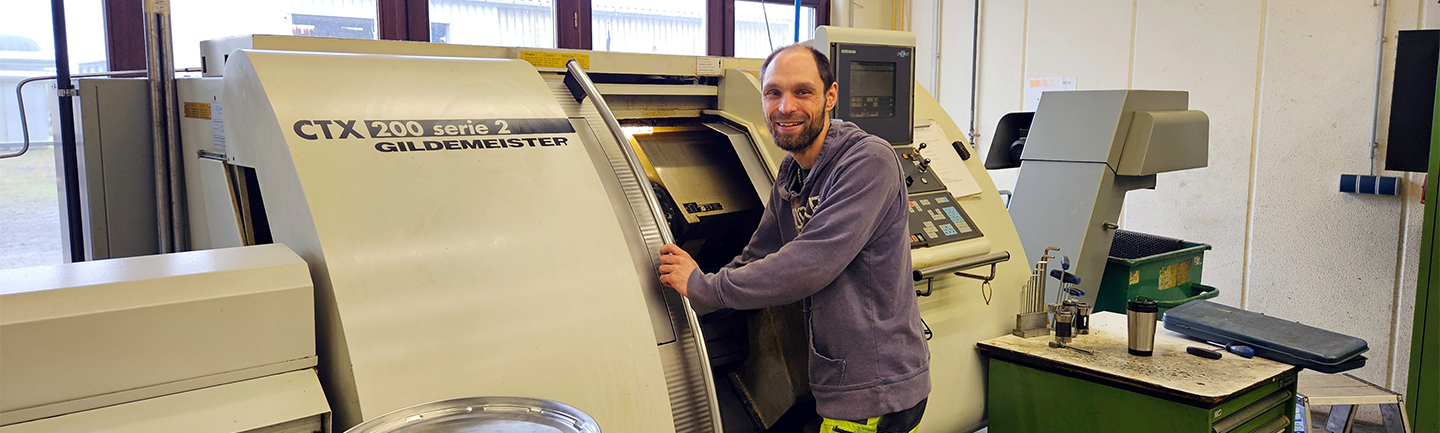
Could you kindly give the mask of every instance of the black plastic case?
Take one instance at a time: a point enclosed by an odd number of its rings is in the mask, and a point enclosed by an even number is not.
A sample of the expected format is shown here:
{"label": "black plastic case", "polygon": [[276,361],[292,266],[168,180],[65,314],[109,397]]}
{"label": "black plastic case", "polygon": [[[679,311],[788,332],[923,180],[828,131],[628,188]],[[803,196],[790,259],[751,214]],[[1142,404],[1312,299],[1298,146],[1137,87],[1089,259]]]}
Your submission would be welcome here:
{"label": "black plastic case", "polygon": [[1326,373],[1337,373],[1363,367],[1367,358],[1359,355],[1369,349],[1366,340],[1207,301],[1193,301],[1167,311],[1164,316],[1164,328],[1190,337],[1228,345],[1234,344],[1250,346],[1258,356]]}

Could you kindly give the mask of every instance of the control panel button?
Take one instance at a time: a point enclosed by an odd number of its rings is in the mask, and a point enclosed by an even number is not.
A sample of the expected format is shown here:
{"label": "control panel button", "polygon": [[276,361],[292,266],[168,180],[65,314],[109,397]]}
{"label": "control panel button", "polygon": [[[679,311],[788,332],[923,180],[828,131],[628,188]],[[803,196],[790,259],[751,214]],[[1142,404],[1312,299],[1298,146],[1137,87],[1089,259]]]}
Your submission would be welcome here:
{"label": "control panel button", "polygon": [[893,147],[900,160],[900,166],[904,174],[902,178],[905,182],[907,192],[912,196],[923,193],[932,192],[941,192],[946,191],[945,186],[930,168],[928,161],[911,146],[907,145]]}
{"label": "control panel button", "polygon": [[920,194],[910,194],[909,207],[909,223],[912,233],[910,239],[912,248],[932,246],[983,236],[979,229],[969,220],[962,207],[947,190]]}

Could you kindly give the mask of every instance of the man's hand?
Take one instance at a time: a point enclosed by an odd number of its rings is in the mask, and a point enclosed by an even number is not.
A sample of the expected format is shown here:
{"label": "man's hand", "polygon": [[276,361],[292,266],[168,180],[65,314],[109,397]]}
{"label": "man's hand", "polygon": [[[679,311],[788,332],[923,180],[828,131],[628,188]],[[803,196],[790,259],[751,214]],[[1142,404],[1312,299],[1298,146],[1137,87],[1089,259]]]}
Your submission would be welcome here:
{"label": "man's hand", "polygon": [[660,282],[664,285],[674,289],[683,296],[688,296],[687,291],[688,278],[694,269],[698,268],[697,264],[689,254],[675,244],[666,244],[660,251],[660,265],[658,269]]}

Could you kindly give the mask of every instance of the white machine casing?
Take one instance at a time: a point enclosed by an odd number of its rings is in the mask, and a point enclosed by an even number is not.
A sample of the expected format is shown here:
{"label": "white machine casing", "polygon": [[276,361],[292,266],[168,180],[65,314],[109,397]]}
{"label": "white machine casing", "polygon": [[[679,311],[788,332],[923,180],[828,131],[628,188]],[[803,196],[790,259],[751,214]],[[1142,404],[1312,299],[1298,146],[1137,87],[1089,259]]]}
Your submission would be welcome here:
{"label": "white machine casing", "polygon": [[828,53],[828,47],[836,43],[847,43],[909,47],[915,47],[916,39],[914,33],[898,31],[845,27],[821,26],[816,28],[812,39],[802,43]]}
{"label": "white machine casing", "polygon": [[[323,371],[339,425],[346,427],[393,410],[428,401],[479,395],[523,395],[560,401],[590,413],[602,426],[619,431],[661,431],[672,427],[665,382],[639,280],[618,221],[589,153],[542,79],[527,62],[505,59],[467,59],[250,51],[230,54],[223,93],[232,162],[256,170],[274,238],[290,245],[310,263],[320,303]],[[404,125],[415,119],[485,119],[493,137],[564,138],[568,145],[432,151],[381,152],[377,143],[402,141],[423,146],[424,137],[376,138],[371,130],[361,129],[358,137],[312,140],[299,136],[295,124],[311,120],[343,119],[365,128],[373,118]],[[502,122],[558,121],[567,131],[508,134]]]}
{"label": "white machine casing", "polygon": [[[714,431],[705,405],[716,397],[705,393],[675,291],[661,288],[654,275],[654,220],[629,200],[637,187],[617,159],[618,147],[589,101],[576,102],[564,85],[561,65],[546,58],[585,58],[591,73],[705,77],[714,58],[256,35],[212,41],[206,45],[207,77],[178,85],[182,102],[219,100],[224,106],[225,149],[215,149],[208,122],[182,121],[192,216],[203,213],[207,222],[191,221],[216,248],[238,240],[223,163],[192,158],[197,150],[225,151],[229,166],[255,170],[274,241],[286,243],[308,262],[316,288],[322,378],[340,428],[409,405],[445,398],[509,394],[554,399],[587,411],[608,431]],[[1008,333],[1029,268],[1007,211],[978,157],[962,162],[983,192],[956,199],[985,237],[911,251],[916,268],[1006,250],[1013,258],[998,265],[988,295],[980,281],[944,275],[920,285],[934,294],[919,300],[922,315],[933,332],[931,370],[933,386],[923,430],[971,431],[984,425],[984,368],[974,343]],[[754,189],[763,203],[784,153],[772,144],[760,107],[759,59],[725,59],[713,84],[596,84],[622,122],[650,122],[654,119],[721,119],[731,126],[709,126],[728,138],[747,174],[736,181]],[[384,153],[362,120],[496,119],[566,118],[574,129],[569,147],[479,149]],[[915,124],[935,123],[948,140],[969,147],[964,134],[924,90],[915,85]],[[304,140],[292,130],[298,120],[354,120],[364,138]],[[290,51],[225,51],[222,46]],[[950,146],[926,148],[925,154],[949,150]]]}
{"label": "white machine casing", "polygon": [[0,271],[0,373],[0,432],[183,431],[239,432],[278,426],[328,428],[328,408],[316,375],[312,287],[305,262],[281,244],[105,260]]}

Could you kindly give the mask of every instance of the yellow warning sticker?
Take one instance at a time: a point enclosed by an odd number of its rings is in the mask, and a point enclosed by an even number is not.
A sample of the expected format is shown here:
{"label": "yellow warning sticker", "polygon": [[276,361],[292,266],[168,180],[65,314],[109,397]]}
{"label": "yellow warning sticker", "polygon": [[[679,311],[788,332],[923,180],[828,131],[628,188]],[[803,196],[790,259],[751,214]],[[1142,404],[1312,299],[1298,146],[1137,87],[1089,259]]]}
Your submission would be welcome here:
{"label": "yellow warning sticker", "polygon": [[210,104],[206,103],[186,102],[183,105],[183,116],[187,118],[208,120],[211,119],[211,113]]}
{"label": "yellow warning sticker", "polygon": [[566,68],[566,64],[571,58],[575,59],[579,62],[583,69],[590,69],[589,54],[577,54],[553,52],[533,51],[520,51],[520,58],[536,67],[561,68]]}
{"label": "yellow warning sticker", "polygon": [[1191,267],[1191,261],[1183,261],[1166,266],[1161,270],[1158,285],[1158,290],[1164,290],[1179,286],[1188,282],[1188,277]]}

